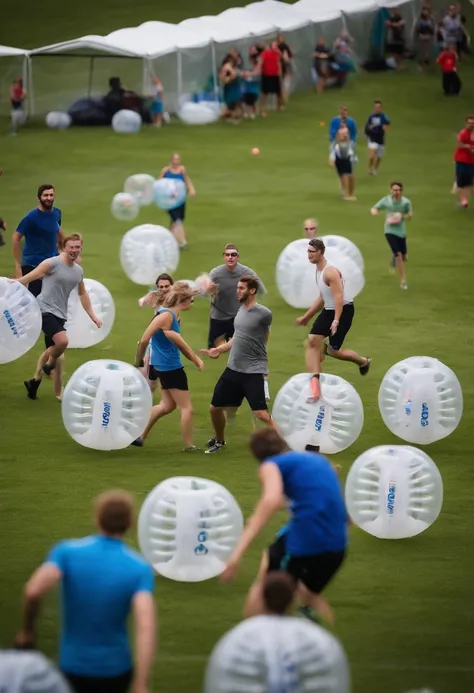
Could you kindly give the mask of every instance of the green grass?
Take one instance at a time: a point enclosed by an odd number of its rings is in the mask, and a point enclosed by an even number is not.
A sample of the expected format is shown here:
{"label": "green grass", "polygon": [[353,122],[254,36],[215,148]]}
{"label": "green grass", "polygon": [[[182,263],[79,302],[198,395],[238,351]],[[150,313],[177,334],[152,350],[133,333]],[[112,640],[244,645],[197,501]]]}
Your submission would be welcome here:
{"label": "green grass", "polygon": [[[409,541],[381,542],[354,527],[349,560],[327,595],[337,611],[337,632],[351,660],[355,693],[401,693],[415,687],[429,686],[439,693],[464,693],[473,689],[472,542],[472,408],[474,393],[471,359],[474,340],[471,288],[473,211],[459,212],[449,191],[454,177],[451,162],[456,134],[472,104],[472,86],[459,101],[443,99],[437,75],[361,75],[342,92],[297,95],[286,113],[236,127],[223,125],[190,130],[175,124],[159,132],[146,130],[136,137],[120,137],[107,130],[72,130],[57,134],[38,127],[26,128],[18,138],[1,137],[1,212],[12,230],[26,211],[35,205],[35,189],[43,180],[55,183],[66,231],[81,231],[85,237],[84,266],[86,276],[102,281],[113,294],[118,315],[111,337],[88,352],[72,351],[66,356],[68,374],[86,360],[107,357],[130,360],[150,315],[136,307],[144,288],[129,283],[118,260],[120,239],[129,226],[112,220],[109,203],[127,175],[142,170],[156,175],[173,150],[180,151],[199,194],[189,205],[189,251],[184,253],[176,276],[191,278],[219,263],[224,242],[236,242],[243,259],[261,275],[270,291],[264,302],[275,314],[269,349],[272,395],[294,373],[304,370],[303,343],[305,332],[292,327],[298,312],[288,308],[275,290],[274,267],[282,247],[300,235],[303,218],[316,215],[322,232],[346,235],[360,247],[366,263],[366,287],[356,302],[357,316],[347,345],[375,359],[369,378],[361,380],[353,366],[331,362],[327,367],[356,385],[365,406],[365,426],[357,443],[336,458],[347,471],[358,454],[375,445],[400,442],[383,426],[376,403],[380,380],[392,364],[408,355],[436,356],[456,371],[463,387],[466,414],[454,435],[426,449],[442,472],[445,488],[443,512],[431,530]],[[105,455],[79,447],[65,433],[58,404],[46,382],[38,402],[27,401],[21,382],[32,373],[40,345],[25,357],[0,369],[0,513],[2,570],[0,574],[0,646],[8,646],[19,625],[19,601],[23,583],[55,541],[91,532],[90,501],[99,491],[116,486],[132,489],[140,503],[153,486],[170,475],[195,474],[224,483],[248,514],[259,494],[255,465],[245,449],[252,419],[244,406],[228,438],[228,449],[216,458],[183,456],[176,414],[159,423],[145,447]],[[153,689],[162,693],[199,692],[206,658],[218,638],[239,620],[244,596],[258,566],[260,554],[283,516],[257,542],[244,561],[236,583],[230,586],[213,581],[196,586],[157,580],[161,637]],[[356,204],[346,204],[339,200],[335,176],[327,166],[327,130],[318,124],[329,120],[344,99],[360,124],[367,117],[373,97],[382,98],[393,123],[380,176],[372,180],[365,173],[365,147],[360,145]],[[372,219],[367,210],[384,194],[392,178],[401,178],[416,213],[409,229],[408,292],[401,292],[395,279],[387,275],[389,255],[379,220]],[[115,3],[111,21],[102,2],[102,27],[74,16],[45,23],[40,42],[136,24],[153,16],[144,1],[135,12],[126,3]],[[196,441],[203,445],[210,431],[207,409],[213,386],[225,362],[208,362],[202,374],[187,367],[196,415]],[[206,344],[208,305],[199,301],[183,318],[183,335],[196,350]],[[41,619],[40,647],[52,657],[56,654],[58,612],[55,595],[48,599]],[[39,7],[29,3],[28,21],[7,42],[31,45]],[[165,223],[166,216],[154,207],[143,210],[137,222]],[[0,276],[12,273],[11,252],[7,246],[0,251]],[[184,2],[173,15],[161,15],[162,20],[186,17]],[[474,83],[472,66],[463,68],[464,84]],[[259,159],[249,155],[253,145],[262,149]],[[198,13],[221,9],[211,2]]]}

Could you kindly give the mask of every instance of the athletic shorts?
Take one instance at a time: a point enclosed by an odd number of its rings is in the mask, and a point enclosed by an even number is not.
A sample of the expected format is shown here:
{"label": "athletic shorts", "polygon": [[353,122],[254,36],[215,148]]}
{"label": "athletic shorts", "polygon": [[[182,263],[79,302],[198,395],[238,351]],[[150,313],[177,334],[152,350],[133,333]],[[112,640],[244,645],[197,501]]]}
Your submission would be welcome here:
{"label": "athletic shorts", "polygon": [[225,101],[226,108],[230,111],[234,111],[239,108],[241,107],[241,100],[239,100],[231,99],[233,100]]}
{"label": "athletic shorts", "polygon": [[457,187],[461,189],[471,187],[474,185],[474,164],[470,164],[461,162],[455,162],[455,169],[456,181]]}
{"label": "athletic shorts", "polygon": [[387,47],[387,52],[393,55],[397,55],[400,56],[404,55],[405,51],[405,47],[404,43],[393,43],[391,44],[387,44],[386,49]]}
{"label": "athletic shorts", "polygon": [[55,343],[53,338],[57,333],[65,331],[65,326],[66,320],[60,318],[50,313],[42,313],[42,330],[45,336],[45,342],[46,348],[52,347]]}
{"label": "athletic shorts", "polygon": [[256,93],[245,93],[243,96],[243,100],[246,105],[251,107],[255,105],[257,103],[258,99],[258,94]]}
{"label": "athletic shorts", "polygon": [[268,547],[268,555],[269,563],[268,572],[284,571],[291,575],[295,580],[300,581],[313,593],[320,594],[336,574],[343,564],[346,554],[345,550],[332,552],[328,552],[307,556],[291,556],[286,549],[286,534],[282,534]]}
{"label": "athletic shorts", "polygon": [[226,368],[216,384],[211,402],[212,406],[220,408],[232,407],[239,408],[245,398],[246,399],[252,411],[260,411],[268,409],[265,395],[264,374],[249,374],[237,372],[230,369]]}
{"label": "athletic shorts", "polygon": [[378,158],[382,157],[384,153],[385,145],[374,142],[373,142],[369,140],[368,142],[368,146],[369,150],[375,151]]}
{"label": "athletic shorts", "polygon": [[[36,298],[41,293],[42,287],[42,279],[38,279],[29,283],[27,288]],[[24,276],[32,271],[36,268],[32,266],[22,266],[21,268],[22,272],[22,276]]]}
{"label": "athletic shorts", "polygon": [[130,671],[119,676],[113,677],[88,677],[71,674],[66,672],[62,672],[64,676],[71,686],[73,693],[128,693],[134,672]]}
{"label": "athletic shorts", "polygon": [[168,211],[168,213],[170,217],[172,222],[175,223],[180,221],[184,221],[185,217],[185,203],[183,203],[183,204],[176,208]]}
{"label": "athletic shorts", "polygon": [[335,167],[337,172],[339,176],[348,175],[352,175],[353,171],[353,164],[351,159],[342,159],[336,157],[335,162]]}
{"label": "athletic shorts", "polygon": [[276,94],[277,96],[281,96],[281,79],[279,75],[273,76],[268,76],[262,75],[261,80],[261,92],[266,95],[269,94]]}
{"label": "athletic shorts", "polygon": [[406,237],[400,237],[394,234],[385,234],[388,243],[394,255],[400,254],[403,256],[407,256],[407,242]]}
{"label": "athletic shorts", "polygon": [[330,328],[335,316],[335,310],[323,309],[316,319],[311,329],[310,334],[315,335],[322,335],[329,338],[329,346],[336,351],[340,349],[344,342],[345,338],[351,327],[355,312],[354,303],[350,303],[343,306],[343,308],[336,333],[332,336],[330,333]]}
{"label": "athletic shorts", "polygon": [[220,320],[211,318],[209,323],[208,344],[208,348],[214,347],[217,339],[224,337],[226,342],[234,336],[234,318],[226,320]]}
{"label": "athletic shorts", "polygon": [[152,374],[156,377],[149,379],[159,379],[162,390],[169,390],[174,389],[184,391],[189,391],[187,376],[183,367],[168,371],[160,371],[151,365],[149,369],[153,369]]}
{"label": "athletic shorts", "polygon": [[158,380],[159,376],[158,372],[155,367],[150,364],[148,367],[148,380],[153,381],[153,382],[157,380]]}

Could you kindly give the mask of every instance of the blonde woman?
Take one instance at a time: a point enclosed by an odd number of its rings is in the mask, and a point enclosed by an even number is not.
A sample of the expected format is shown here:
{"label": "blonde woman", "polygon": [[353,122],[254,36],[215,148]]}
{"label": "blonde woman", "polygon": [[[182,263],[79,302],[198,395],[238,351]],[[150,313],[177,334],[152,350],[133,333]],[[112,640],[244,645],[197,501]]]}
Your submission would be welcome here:
{"label": "blonde woman", "polygon": [[[182,165],[179,153],[173,153],[170,164],[164,167],[161,172],[159,178],[165,178],[184,181],[188,194],[192,197],[196,196],[196,192],[193,184],[187,173],[186,168]],[[175,237],[181,249],[187,248],[187,244],[184,227],[185,211],[185,201],[182,204],[168,212],[171,220],[170,230]]]}

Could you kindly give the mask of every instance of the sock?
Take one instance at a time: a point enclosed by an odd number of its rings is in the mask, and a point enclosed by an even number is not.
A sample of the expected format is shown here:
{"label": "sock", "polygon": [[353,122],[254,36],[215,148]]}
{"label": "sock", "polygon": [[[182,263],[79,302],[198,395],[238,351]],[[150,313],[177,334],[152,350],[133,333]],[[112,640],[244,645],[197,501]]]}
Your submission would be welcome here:
{"label": "sock", "polygon": [[310,386],[313,397],[318,398],[320,397],[320,374],[313,374],[310,381]]}

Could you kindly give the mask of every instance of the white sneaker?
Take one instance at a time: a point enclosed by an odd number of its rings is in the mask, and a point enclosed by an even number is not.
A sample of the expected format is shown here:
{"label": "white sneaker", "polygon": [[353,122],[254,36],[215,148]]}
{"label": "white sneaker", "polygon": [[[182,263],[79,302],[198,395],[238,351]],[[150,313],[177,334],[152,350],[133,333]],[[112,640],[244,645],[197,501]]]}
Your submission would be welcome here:
{"label": "white sneaker", "polygon": [[406,290],[408,289],[407,282],[401,282],[400,287],[401,289]]}

